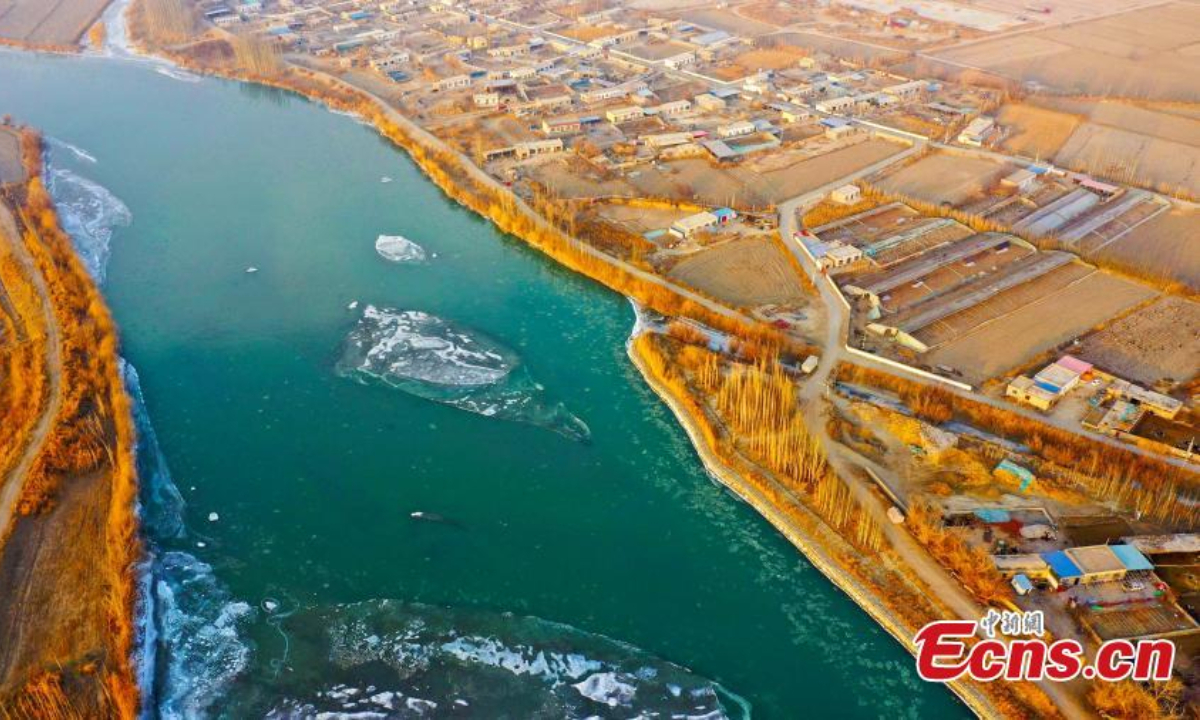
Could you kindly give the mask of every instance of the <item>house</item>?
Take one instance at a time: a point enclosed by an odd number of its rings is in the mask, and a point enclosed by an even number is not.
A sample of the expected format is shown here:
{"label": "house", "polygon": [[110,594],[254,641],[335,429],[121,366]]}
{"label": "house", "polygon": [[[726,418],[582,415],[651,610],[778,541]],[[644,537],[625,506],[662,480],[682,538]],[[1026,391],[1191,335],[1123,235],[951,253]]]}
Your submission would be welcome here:
{"label": "house", "polygon": [[1127,401],[1165,419],[1174,420],[1184,405],[1180,400],[1146,389],[1122,379],[1116,379],[1106,387],[1105,391],[1108,396]]}
{"label": "house", "polygon": [[542,123],[542,129],[545,134],[561,134],[579,132],[582,128],[582,121],[577,117],[559,117],[544,119]]}
{"label": "house", "polygon": [[693,140],[693,135],[689,132],[675,132],[640,136],[639,140],[648,147],[653,148],[658,148],[669,147],[689,143]]}
{"label": "house", "polygon": [[619,124],[644,117],[644,109],[638,106],[623,106],[625,107],[614,108],[607,111],[605,117],[610,123]]}
{"label": "house", "polygon": [[1133,545],[1097,545],[1073,548],[1041,554],[1060,585],[1073,586],[1073,585],[1120,581],[1130,572],[1150,571],[1154,567]]}
{"label": "house", "polygon": [[862,197],[861,189],[857,186],[853,184],[846,184],[832,191],[830,197],[831,201],[844,205],[853,205],[859,202]]}
{"label": "house", "polygon": [[725,225],[737,218],[737,213],[733,209],[726,207],[713,209],[712,213],[717,219],[719,225]]}
{"label": "house", "polygon": [[662,61],[663,65],[670,68],[675,69],[691,65],[696,63],[697,58],[694,52],[685,52],[667,58]]}
{"label": "house", "polygon": [[682,218],[671,225],[668,231],[671,234],[681,239],[686,239],[692,236],[697,231],[718,225],[720,221],[715,214],[708,212],[703,212]]}
{"label": "house", "polygon": [[482,108],[496,108],[499,106],[501,97],[499,93],[493,92],[487,93],[476,93],[473,97],[474,106]]}
{"label": "house", "polygon": [[562,139],[555,138],[550,140],[534,141],[519,143],[514,146],[514,150],[515,154],[518,159],[524,159],[536,155],[549,154],[563,151],[564,146]]}
{"label": "house", "polygon": [[661,116],[674,116],[686,113],[692,109],[692,103],[686,99],[660,104],[653,109]]}
{"label": "house", "polygon": [[1035,186],[1038,178],[1037,174],[1026,168],[1022,168],[1001,179],[1002,186],[1013,188],[1021,192],[1027,192]]}
{"label": "house", "polygon": [[410,59],[410,54],[406,51],[400,51],[372,60],[370,65],[376,70],[385,74],[395,70],[408,63]]}
{"label": "house", "polygon": [[472,81],[470,75],[456,75],[439,80],[434,85],[434,91],[438,92],[466,88],[470,86]]}
{"label": "house", "polygon": [[1064,355],[1060,359],[1044,368],[1031,378],[1020,376],[1011,381],[1006,389],[1006,396],[1043,410],[1048,410],[1060,398],[1076,387],[1084,376],[1092,371],[1092,365],[1069,355]]}
{"label": "house", "polygon": [[753,123],[745,120],[735,121],[735,122],[719,126],[717,129],[718,135],[722,138],[731,138],[749,135],[755,133],[755,127]]}
{"label": "house", "polygon": [[995,122],[993,118],[982,116],[971,121],[968,125],[958,136],[958,142],[967,145],[979,147],[983,145],[992,133],[995,127]]}
{"label": "house", "polygon": [[694,101],[697,107],[701,110],[707,112],[712,112],[724,110],[726,106],[725,101],[710,93],[705,93],[695,96]]}
{"label": "house", "polygon": [[834,269],[848,266],[862,259],[864,253],[858,248],[836,241],[829,244],[824,255],[819,262],[824,269]]}
{"label": "house", "polygon": [[837,114],[851,111],[857,107],[858,103],[858,98],[851,96],[844,96],[817,101],[814,106],[819,112],[830,114]]}
{"label": "house", "polygon": [[1006,387],[1006,396],[1020,403],[1026,404],[1043,411],[1048,411],[1057,399],[1057,395],[1035,385],[1033,380],[1026,376],[1017,376]]}

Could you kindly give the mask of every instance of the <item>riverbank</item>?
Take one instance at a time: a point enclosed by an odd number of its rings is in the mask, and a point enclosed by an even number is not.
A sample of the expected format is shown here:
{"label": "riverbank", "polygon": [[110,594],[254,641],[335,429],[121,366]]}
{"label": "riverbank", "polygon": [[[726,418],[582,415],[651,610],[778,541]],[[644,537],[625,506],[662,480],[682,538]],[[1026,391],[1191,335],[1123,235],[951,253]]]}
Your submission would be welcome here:
{"label": "riverbank", "polygon": [[[865,581],[835,559],[829,549],[830,534],[837,535],[817,515],[797,502],[790,508],[806,519],[808,527],[803,527],[745,477],[725,462],[714,445],[714,433],[651,367],[644,350],[637,342],[640,333],[636,328],[627,345],[627,354],[648,385],[669,409],[687,434],[707,472],[716,480],[753,508],[795,547],[833,584],[850,598],[910,653],[916,652],[911,639],[919,628],[906,621],[884,601],[881,589],[868,587]],[[979,688],[963,683],[952,683],[949,688],[980,718],[1001,718],[1006,717]],[[828,534],[823,539],[821,530]]]}
{"label": "riverbank", "polygon": [[[24,350],[37,347],[38,362],[14,352],[4,352],[5,404],[34,387],[40,399],[33,416],[3,442],[18,449],[7,457],[0,501],[0,621],[0,717],[133,717],[138,710],[139,696],[132,665],[135,607],[134,565],[140,557],[135,504],[137,481],[134,463],[135,435],[130,405],[118,366],[116,329],[98,289],[77,256],[70,238],[61,229],[53,202],[43,184],[41,139],[24,129],[26,183],[6,185],[3,195],[5,220],[0,228],[15,264],[5,267],[6,292],[19,298],[11,307],[23,311],[19,321],[28,331]],[[28,411],[28,402],[3,412]]]}

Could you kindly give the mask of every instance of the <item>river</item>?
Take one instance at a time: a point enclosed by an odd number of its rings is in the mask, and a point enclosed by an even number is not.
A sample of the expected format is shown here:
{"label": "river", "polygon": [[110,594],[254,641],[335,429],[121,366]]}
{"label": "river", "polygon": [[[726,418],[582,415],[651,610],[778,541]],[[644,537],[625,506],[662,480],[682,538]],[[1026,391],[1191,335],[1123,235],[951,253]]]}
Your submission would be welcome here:
{"label": "river", "polygon": [[[115,311],[140,415],[143,515],[154,556],[147,569],[148,618],[143,656],[153,713],[168,717],[382,713],[417,717],[622,717],[659,712],[664,717],[959,717],[968,713],[946,690],[919,682],[908,655],[758,516],[707,478],[685,436],[623,355],[634,316],[627,300],[572,274],[442,196],[403,155],[359,123],[289,94],[225,81],[168,75],[150,62],[0,53],[0,109],[50,136],[53,193]],[[390,262],[375,251],[379,235],[404,235],[425,249],[422,262]]]}

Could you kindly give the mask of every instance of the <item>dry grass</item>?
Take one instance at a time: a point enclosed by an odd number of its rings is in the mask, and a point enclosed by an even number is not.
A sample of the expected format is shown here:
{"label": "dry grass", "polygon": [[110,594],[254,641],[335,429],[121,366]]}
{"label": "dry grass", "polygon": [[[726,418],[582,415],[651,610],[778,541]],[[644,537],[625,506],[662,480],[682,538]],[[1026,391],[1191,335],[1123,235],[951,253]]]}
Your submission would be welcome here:
{"label": "dry grass", "polygon": [[[1087,333],[1090,329],[1125,310],[1155,295],[1154,289],[1102,272],[1095,272],[1059,292],[1034,300],[1000,318],[978,328],[929,353],[924,360],[932,364],[943,364],[961,370],[971,383],[978,383],[1020,366],[1052,348]],[[983,304],[1003,302],[1003,294]]]}
{"label": "dry grass", "polygon": [[1200,303],[1180,297],[1164,297],[1153,304],[1121,319],[1086,339],[1077,354],[1104,369],[1131,380],[1152,386],[1161,380],[1185,381],[1200,372]]}
{"label": "dry grass", "polygon": [[934,203],[946,202],[957,205],[980,195],[1003,176],[1012,171],[1012,166],[981,158],[936,152],[925,156],[880,180],[874,181],[877,186],[887,192],[895,192]]}
{"label": "dry grass", "polygon": [[1,0],[0,5],[0,38],[38,47],[74,48],[87,30],[96,20],[108,4],[108,0]]}
{"label": "dry grass", "polygon": [[1003,106],[997,116],[997,122],[1002,126],[1009,129],[1009,134],[1003,142],[1003,147],[1011,152],[1033,158],[1052,159],[1083,120],[1078,116],[1032,105],[1016,103]]}
{"label": "dry grass", "polygon": [[806,297],[799,277],[778,245],[769,238],[757,237],[729,241],[689,256],[670,271],[669,276],[721,300],[737,306],[757,306],[770,303],[781,304],[794,304],[803,301]]}
{"label": "dry grass", "polygon": [[1193,101],[1200,100],[1200,88],[1195,75],[1195,49],[1200,38],[1200,4],[1180,2],[1072,25],[975,43],[943,52],[939,56],[964,65],[994,72],[1019,81],[1036,81],[1067,93],[1083,95]]}
{"label": "dry grass", "polygon": [[1200,245],[1197,241],[1196,228],[1200,218],[1200,211],[1175,205],[1170,210],[1135,228],[1126,235],[1095,253],[1090,258],[1107,266],[1168,283],[1175,282],[1194,294],[1200,286]]}
{"label": "dry grass", "polygon": [[[15,639],[0,646],[0,685],[13,691],[3,702],[12,707],[44,708],[51,716],[65,706],[82,716],[132,716],[137,710],[138,695],[130,663],[133,641],[133,564],[140,554],[133,505],[136,493],[133,419],[118,367],[115,329],[98,291],[76,255],[71,241],[59,227],[53,204],[40,179],[40,152],[26,154],[28,184],[6,199],[18,210],[24,245],[46,290],[58,334],[60,391],[57,411],[21,487],[16,520],[0,561],[0,586],[12,591],[0,594],[0,636]],[[47,668],[61,673],[62,686],[45,685]]]}

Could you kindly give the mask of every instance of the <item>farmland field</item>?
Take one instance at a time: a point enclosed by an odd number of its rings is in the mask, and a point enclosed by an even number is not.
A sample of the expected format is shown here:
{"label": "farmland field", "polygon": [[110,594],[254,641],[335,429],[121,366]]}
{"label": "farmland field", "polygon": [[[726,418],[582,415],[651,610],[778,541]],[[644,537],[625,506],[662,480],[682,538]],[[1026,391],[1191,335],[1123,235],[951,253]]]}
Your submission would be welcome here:
{"label": "farmland field", "polygon": [[873,139],[816,156],[798,160],[789,165],[759,172],[751,164],[717,169],[705,159],[689,159],[663,164],[670,172],[644,170],[629,179],[642,194],[697,201],[709,205],[727,205],[740,208],[763,208],[822,186],[902,151],[903,147],[894,143]]}
{"label": "farmland field", "polygon": [[1056,158],[1058,163],[1069,167],[1081,167],[1114,179],[1140,183],[1147,182],[1168,192],[1182,191],[1193,196],[1200,196],[1200,121],[1119,102],[1090,103],[1088,120],[1075,131],[1059,151]]}
{"label": "farmland field", "polygon": [[1037,158],[1052,158],[1065,143],[1081,122],[1080,118],[1071,114],[1026,104],[1011,104],[1003,107],[997,117],[998,124],[1006,128],[1010,128],[1010,132],[1003,142],[1004,149],[1017,154]]}
{"label": "farmland field", "polygon": [[1184,382],[1200,371],[1200,303],[1174,296],[1166,296],[1153,304],[1115,322],[1101,331],[1087,338],[1076,354],[1101,368],[1133,381],[1149,385],[1166,378]]}
{"label": "farmland field", "polygon": [[38,45],[65,46],[75,45],[108,4],[108,0],[0,0],[0,37]]}
{"label": "farmland field", "polygon": [[702,251],[682,261],[668,273],[671,277],[724,301],[741,306],[755,306],[767,304],[795,304],[804,300],[805,296],[800,279],[779,246],[769,238],[757,237],[730,241]]}
{"label": "farmland field", "polygon": [[1183,283],[1194,291],[1200,288],[1200,245],[1197,241],[1196,225],[1200,220],[1200,211],[1176,205],[1170,210],[1137,227],[1120,239],[1108,245],[1093,258],[1099,261],[1107,261],[1151,277]]}
{"label": "farmland field", "polygon": [[985,188],[1013,170],[1011,166],[986,159],[943,153],[935,153],[924,157],[875,183],[885,191],[894,192],[935,203],[947,202],[957,205],[983,192]]}
{"label": "farmland field", "polygon": [[695,24],[720,30],[745,37],[754,37],[777,31],[775,26],[746,17],[741,16],[727,9],[717,9],[705,8],[690,10],[682,13],[683,19]]}
{"label": "farmland field", "polygon": [[803,48],[811,52],[819,51],[851,60],[897,62],[906,58],[904,52],[858,42],[848,39],[812,32],[791,31],[771,36],[790,45]]}
{"label": "farmland field", "polygon": [[19,137],[14,133],[0,128],[0,183],[24,181],[25,173],[21,161],[21,155]]}
{"label": "farmland field", "polygon": [[[1075,338],[1123,311],[1154,296],[1155,292],[1149,287],[1102,272],[1093,272],[1057,291],[1041,296],[1011,312],[981,325],[948,343],[927,353],[924,359],[927,363],[947,365],[962,371],[967,382],[977,384],[1030,361],[1039,355]],[[966,312],[985,311],[984,305],[1004,300],[1002,294]]]}
{"label": "farmland field", "polygon": [[1200,83],[1195,82],[1196,49],[1200,40],[1200,4],[1179,2],[1067,26],[961,45],[936,54],[951,64],[987,70],[1021,81],[1034,81],[1066,93],[1171,100],[1200,101]]}

